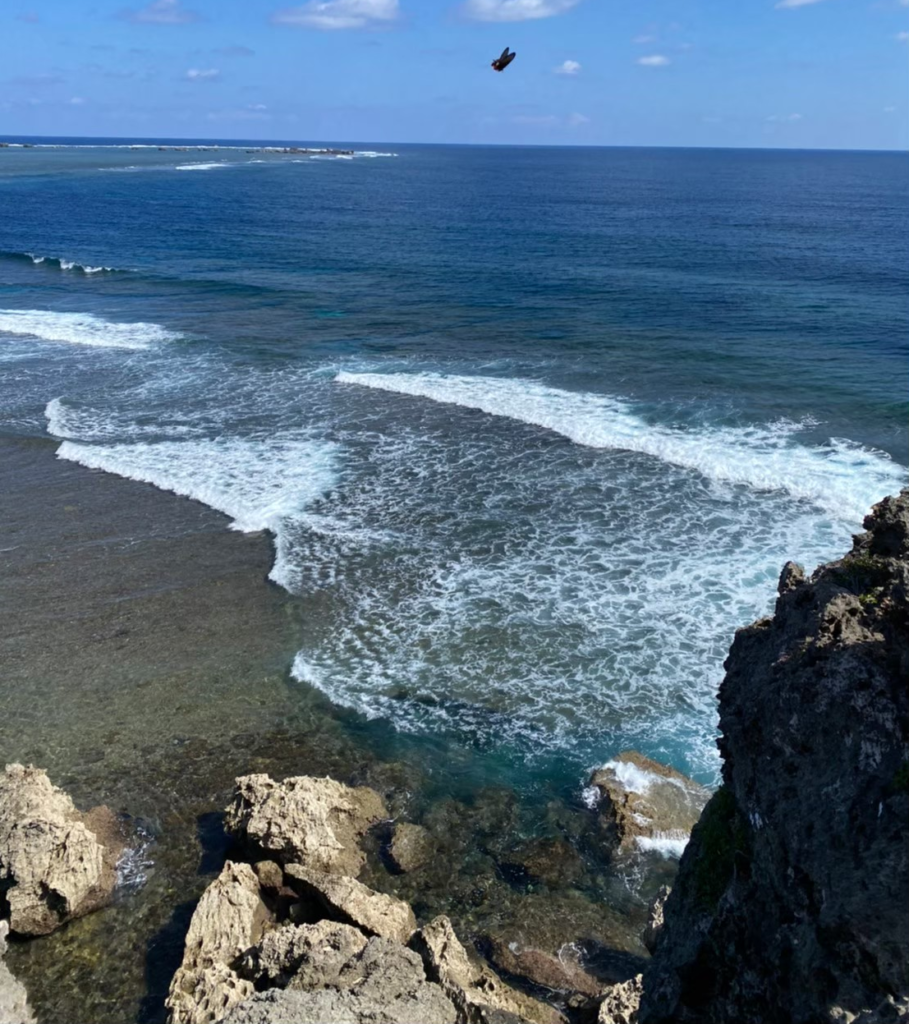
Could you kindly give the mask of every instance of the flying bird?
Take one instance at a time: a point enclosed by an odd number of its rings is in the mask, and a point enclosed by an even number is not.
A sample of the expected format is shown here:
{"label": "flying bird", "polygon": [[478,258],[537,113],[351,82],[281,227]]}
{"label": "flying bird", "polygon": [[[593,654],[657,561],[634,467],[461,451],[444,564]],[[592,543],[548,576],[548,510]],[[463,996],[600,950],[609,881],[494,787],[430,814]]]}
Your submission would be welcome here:
{"label": "flying bird", "polygon": [[498,58],[491,62],[491,67],[498,72],[502,72],[514,59],[517,53],[509,52],[509,47],[506,47]]}

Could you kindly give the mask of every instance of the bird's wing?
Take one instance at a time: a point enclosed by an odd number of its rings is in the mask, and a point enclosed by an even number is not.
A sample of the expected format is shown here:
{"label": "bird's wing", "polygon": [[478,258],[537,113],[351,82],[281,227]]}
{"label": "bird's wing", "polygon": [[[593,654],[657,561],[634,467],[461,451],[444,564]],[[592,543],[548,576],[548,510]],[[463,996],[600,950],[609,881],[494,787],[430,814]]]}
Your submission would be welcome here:
{"label": "bird's wing", "polygon": [[506,46],[506,47],[503,51],[499,59],[500,60],[506,60],[509,54],[509,47]]}
{"label": "bird's wing", "polygon": [[504,66],[508,66],[514,59],[517,53],[511,52],[504,60]]}

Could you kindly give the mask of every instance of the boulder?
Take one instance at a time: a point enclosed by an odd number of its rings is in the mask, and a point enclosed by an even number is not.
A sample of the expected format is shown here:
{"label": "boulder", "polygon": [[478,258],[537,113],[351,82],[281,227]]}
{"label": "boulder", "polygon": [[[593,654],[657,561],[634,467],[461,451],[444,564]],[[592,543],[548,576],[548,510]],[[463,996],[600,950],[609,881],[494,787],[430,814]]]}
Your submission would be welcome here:
{"label": "boulder", "polygon": [[44,770],[11,763],[0,776],[0,890],[9,906],[11,931],[23,935],[46,935],[71,919],[85,915],[108,901],[117,883],[116,865],[125,845],[116,817],[107,807],[99,807],[85,815],[77,811],[70,797],[52,784]]}
{"label": "boulder", "polygon": [[489,957],[494,966],[505,973],[524,978],[536,985],[555,991],[566,992],[575,992],[587,997],[599,996],[609,987],[608,983],[599,980],[582,967],[578,947],[566,947],[555,954],[532,948],[523,948],[515,942],[507,943],[500,939],[491,939],[489,949]]}
{"label": "boulder", "polygon": [[652,900],[648,909],[648,917],[643,934],[643,943],[652,955],[655,951],[664,925],[664,907],[671,890],[669,886],[661,886]]}
{"label": "boulder", "polygon": [[250,981],[241,977],[235,968],[243,955],[260,940],[271,916],[260,895],[258,879],[249,865],[227,861],[219,877],[204,892],[193,914],[186,940],[183,962],[172,980],[166,1003],[171,1024],[206,1024],[220,1020],[230,1008],[253,994],[254,988]]}
{"label": "boulder", "polygon": [[710,797],[710,791],[674,769],[633,751],[625,751],[591,775],[590,786],[596,791],[600,818],[604,827],[614,835],[621,847],[634,847],[679,856],[693,827]]}
{"label": "boulder", "polygon": [[317,989],[335,984],[344,965],[367,945],[367,938],[361,931],[348,925],[332,921],[321,921],[315,924],[286,925],[266,933],[259,943],[246,953],[243,960],[243,973],[253,979],[257,987],[295,987],[307,989]]}
{"label": "boulder", "polygon": [[395,868],[402,873],[414,872],[428,862],[433,856],[435,848],[429,832],[420,825],[403,822],[396,825],[389,849],[389,856]]}
{"label": "boulder", "polygon": [[630,980],[611,986],[601,1002],[597,1019],[597,1024],[636,1024],[638,1011],[642,993],[642,975],[638,975]]}
{"label": "boulder", "polygon": [[440,915],[414,935],[411,945],[422,955],[428,977],[439,984],[458,1011],[459,1019],[470,1024],[489,1024],[496,1014],[503,1013],[534,1024],[563,1024],[565,1018],[555,1008],[516,991],[506,984],[487,966],[470,957],[456,935],[449,919]]}
{"label": "boulder", "polygon": [[35,1020],[29,1007],[25,988],[12,974],[3,962],[3,958],[6,951],[6,939],[9,929],[8,921],[0,921],[0,1023],[5,1024],[35,1024]]}
{"label": "boulder", "polygon": [[318,915],[352,925],[370,934],[403,943],[407,942],[416,929],[416,920],[409,904],[388,895],[374,891],[353,878],[311,870],[296,864],[289,864],[285,872],[287,882]]}
{"label": "boulder", "polygon": [[375,937],[344,966],[332,987],[309,991],[297,988],[275,989],[259,994],[236,1007],[224,1018],[224,1024],[455,1024],[457,1017],[455,1008],[439,986],[427,981],[421,959],[414,953],[391,940]]}
{"label": "boulder", "polygon": [[356,876],[365,862],[365,856],[358,844],[363,834],[373,825],[388,816],[384,801],[375,791],[366,787],[352,788],[329,778],[293,777],[278,783],[263,773],[237,778],[235,794],[226,814],[226,828],[234,836],[282,863],[295,862],[317,871]]}

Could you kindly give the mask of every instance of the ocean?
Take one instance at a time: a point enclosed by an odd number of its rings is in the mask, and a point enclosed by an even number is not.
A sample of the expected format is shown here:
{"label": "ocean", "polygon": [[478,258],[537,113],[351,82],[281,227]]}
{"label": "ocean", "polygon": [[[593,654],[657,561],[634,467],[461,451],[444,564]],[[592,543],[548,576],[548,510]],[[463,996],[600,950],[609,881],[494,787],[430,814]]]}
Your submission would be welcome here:
{"label": "ocean", "polygon": [[275,547],[270,580],[296,597],[302,610],[287,684],[300,700],[316,689],[379,749],[391,739],[442,779],[455,761],[466,786],[497,778],[528,794],[552,780],[579,792],[590,768],[631,747],[712,784],[718,780],[716,694],[733,631],[772,610],[780,567],[790,558],[810,568],[845,551],[872,503],[906,485],[909,462],[909,155],[894,153],[352,145],[353,154],[276,154],[242,142],[181,151],[107,141],[53,140],[56,145],[0,148],[0,436],[54,438],[57,458],[184,495],[227,515],[234,531],[269,531]]}

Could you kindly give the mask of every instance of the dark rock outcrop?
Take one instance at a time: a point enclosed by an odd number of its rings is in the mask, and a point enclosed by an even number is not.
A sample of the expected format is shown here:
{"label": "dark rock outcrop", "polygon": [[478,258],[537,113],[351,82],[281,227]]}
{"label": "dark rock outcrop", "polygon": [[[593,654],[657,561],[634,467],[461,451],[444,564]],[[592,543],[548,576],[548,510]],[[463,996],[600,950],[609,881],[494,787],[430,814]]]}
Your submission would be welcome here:
{"label": "dark rock outcrop", "polygon": [[638,1024],[696,1022],[751,1024],[909,1020],[909,598],[909,492],[877,504],[848,556],[818,569],[810,578],[790,563],[783,571],[774,615],[736,633],[719,695],[724,784],[707,805],[682,858],[678,877],[665,906],[665,921],[653,961],[644,975]]}

